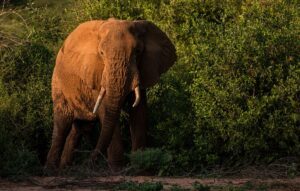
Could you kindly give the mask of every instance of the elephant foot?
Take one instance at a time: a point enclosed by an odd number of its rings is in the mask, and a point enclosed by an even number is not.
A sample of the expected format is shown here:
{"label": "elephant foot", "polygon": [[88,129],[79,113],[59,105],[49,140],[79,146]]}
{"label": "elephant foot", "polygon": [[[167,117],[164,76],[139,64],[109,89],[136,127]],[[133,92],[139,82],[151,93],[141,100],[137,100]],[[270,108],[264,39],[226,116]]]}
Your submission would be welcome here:
{"label": "elephant foot", "polygon": [[98,150],[96,149],[91,153],[89,161],[89,167],[94,168],[96,165],[97,159],[98,161],[99,156],[101,156],[106,160],[105,156]]}
{"label": "elephant foot", "polygon": [[98,157],[101,153],[99,150],[95,149],[91,154],[90,158],[90,162],[91,162],[95,163],[98,158]]}
{"label": "elephant foot", "polygon": [[112,161],[114,162],[109,161],[108,164],[109,167],[113,174],[114,173],[120,173],[123,169],[123,161]]}
{"label": "elephant foot", "polygon": [[95,169],[96,165],[95,161],[90,158],[87,163],[88,168],[91,169]]}
{"label": "elephant foot", "polygon": [[53,165],[49,164],[46,164],[43,169],[43,174],[47,176],[57,175],[59,171],[59,169],[55,166],[57,165],[51,164]]}

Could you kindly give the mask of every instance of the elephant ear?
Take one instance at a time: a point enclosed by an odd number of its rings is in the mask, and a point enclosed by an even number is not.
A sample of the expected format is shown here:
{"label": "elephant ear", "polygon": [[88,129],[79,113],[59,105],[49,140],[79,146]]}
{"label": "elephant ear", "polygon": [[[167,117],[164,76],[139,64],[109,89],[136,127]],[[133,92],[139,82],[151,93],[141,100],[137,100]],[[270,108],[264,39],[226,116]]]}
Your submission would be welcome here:
{"label": "elephant ear", "polygon": [[144,43],[144,49],[142,53],[140,62],[139,66],[139,70],[141,79],[141,84],[143,88],[151,87],[156,84],[159,80],[161,74],[165,72],[173,65],[177,58],[176,53],[175,47],[165,33],[159,29],[156,25],[148,21],[135,21],[136,24],[142,35],[141,35],[143,39]]}

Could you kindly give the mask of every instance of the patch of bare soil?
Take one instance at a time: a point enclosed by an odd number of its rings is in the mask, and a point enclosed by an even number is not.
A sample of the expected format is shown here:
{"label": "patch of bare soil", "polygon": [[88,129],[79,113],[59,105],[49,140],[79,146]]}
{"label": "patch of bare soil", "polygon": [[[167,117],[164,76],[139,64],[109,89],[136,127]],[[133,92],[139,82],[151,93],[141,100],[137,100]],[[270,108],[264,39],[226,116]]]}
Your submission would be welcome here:
{"label": "patch of bare soil", "polygon": [[219,179],[207,178],[202,179],[200,178],[188,178],[180,177],[176,178],[164,177],[138,176],[133,177],[129,176],[110,176],[106,177],[81,178],[67,177],[29,177],[26,181],[16,182],[0,179],[0,191],[37,191],[56,190],[60,191],[73,190],[79,191],[96,190],[112,190],[117,185],[121,183],[128,182],[144,183],[145,182],[160,182],[164,185],[164,190],[169,190],[172,186],[176,185],[182,188],[193,190],[193,185],[196,183],[211,187],[211,190],[233,190],[231,188],[245,188],[242,190],[257,190],[253,188],[261,188],[261,190],[268,190],[277,191],[281,190],[292,191],[300,191],[300,177],[289,179],[262,179],[246,178],[242,179],[234,178],[223,178]]}

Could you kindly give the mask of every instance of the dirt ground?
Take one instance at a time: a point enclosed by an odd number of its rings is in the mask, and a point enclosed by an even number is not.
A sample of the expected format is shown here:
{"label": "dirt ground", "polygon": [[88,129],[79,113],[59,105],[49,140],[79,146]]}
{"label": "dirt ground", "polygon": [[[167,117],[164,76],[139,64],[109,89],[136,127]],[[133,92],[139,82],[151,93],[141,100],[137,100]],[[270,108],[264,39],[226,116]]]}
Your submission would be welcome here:
{"label": "dirt ground", "polygon": [[0,179],[0,191],[39,191],[56,190],[60,191],[73,190],[79,191],[98,190],[112,190],[115,186],[125,182],[134,182],[138,183],[151,182],[162,182],[164,190],[170,190],[175,185],[179,186],[184,189],[189,189],[193,190],[193,183],[201,184],[210,187],[210,190],[226,190],[230,191],[237,190],[268,190],[277,191],[281,190],[288,191],[300,191],[300,177],[289,179],[255,179],[253,178],[249,179],[245,178],[243,179],[231,178],[225,179],[203,178],[186,178],[180,177],[176,178],[162,177],[140,176],[130,177],[132,176],[110,176],[106,177],[81,178],[67,177],[31,177],[21,181],[12,181],[4,179]]}

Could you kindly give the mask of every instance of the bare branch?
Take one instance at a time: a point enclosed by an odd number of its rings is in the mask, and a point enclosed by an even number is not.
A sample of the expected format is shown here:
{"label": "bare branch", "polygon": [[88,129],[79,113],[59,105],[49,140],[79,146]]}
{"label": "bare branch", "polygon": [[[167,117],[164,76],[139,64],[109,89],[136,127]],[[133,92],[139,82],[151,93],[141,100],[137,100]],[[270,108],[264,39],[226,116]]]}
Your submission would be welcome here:
{"label": "bare branch", "polygon": [[5,10],[5,5],[7,4],[7,0],[3,0],[1,9],[0,13],[0,17],[14,16],[19,20],[20,20],[21,25],[23,25],[27,32],[26,37],[24,38],[18,37],[17,35],[8,33],[2,30],[2,32],[0,29],[0,48],[2,47],[6,48],[12,45],[21,45],[28,40],[31,35],[32,35],[32,31],[28,25],[28,24],[25,18],[16,10],[8,9],[10,10]]}

